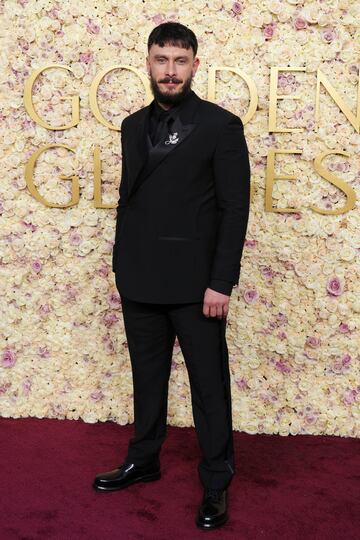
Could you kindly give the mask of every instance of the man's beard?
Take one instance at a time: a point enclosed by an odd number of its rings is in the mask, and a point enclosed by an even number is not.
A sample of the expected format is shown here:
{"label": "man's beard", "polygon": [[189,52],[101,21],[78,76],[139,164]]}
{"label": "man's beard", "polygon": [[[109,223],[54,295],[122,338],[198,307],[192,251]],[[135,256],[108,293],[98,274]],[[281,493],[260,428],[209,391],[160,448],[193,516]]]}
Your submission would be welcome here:
{"label": "man's beard", "polygon": [[[190,92],[193,78],[192,73],[190,76],[184,83],[180,91],[176,92],[169,91],[165,93],[160,88],[158,84],[155,80],[150,73],[150,82],[151,90],[153,94],[155,99],[160,103],[174,106],[180,103]],[[160,80],[162,81],[166,81],[170,80],[167,76]],[[179,80],[175,77],[173,80],[176,82]]]}

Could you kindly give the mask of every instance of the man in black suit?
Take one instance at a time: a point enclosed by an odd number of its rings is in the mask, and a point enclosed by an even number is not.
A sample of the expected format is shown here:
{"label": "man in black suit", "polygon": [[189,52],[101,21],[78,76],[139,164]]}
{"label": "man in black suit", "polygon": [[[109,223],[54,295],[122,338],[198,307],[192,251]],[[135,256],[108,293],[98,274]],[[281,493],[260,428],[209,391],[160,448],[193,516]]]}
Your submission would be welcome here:
{"label": "man in black suit", "polygon": [[248,222],[250,194],[250,166],[242,122],[239,117],[215,104],[200,98],[190,87],[199,64],[196,35],[189,29],[177,22],[166,22],[154,28],[148,39],[147,67],[154,99],[150,104],[125,118],[121,125],[122,167],[113,260],[116,284],[121,297],[124,322],[133,373],[135,437],[130,440],[127,455],[122,465],[111,471],[97,475],[93,485],[97,490],[110,491],[124,488],[135,482],[160,479],[160,450],[166,434],[168,385],[174,341],[177,335],[189,375],[194,423],[202,455],[197,471],[205,490],[195,523],[202,528],[219,527],[227,521],[227,489],[235,472],[228,351],[226,343],[226,320],[232,288],[238,284],[241,258]]}

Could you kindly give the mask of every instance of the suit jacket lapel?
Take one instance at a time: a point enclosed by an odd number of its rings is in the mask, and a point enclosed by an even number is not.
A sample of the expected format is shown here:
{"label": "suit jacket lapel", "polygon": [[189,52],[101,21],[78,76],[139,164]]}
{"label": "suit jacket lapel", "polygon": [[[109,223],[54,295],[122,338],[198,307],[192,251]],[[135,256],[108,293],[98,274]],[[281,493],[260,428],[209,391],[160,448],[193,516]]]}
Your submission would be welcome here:
{"label": "suit jacket lapel", "polygon": [[197,109],[201,99],[193,92],[192,96],[186,101],[180,110],[172,126],[171,130],[173,135],[161,141],[153,147],[149,138],[150,104],[143,108],[143,113],[136,125],[134,127],[136,141],[128,146],[132,149],[129,157],[133,171],[129,178],[129,198],[145,179],[158,167],[160,163],[175,151],[190,135],[199,124],[199,119],[197,113]]}

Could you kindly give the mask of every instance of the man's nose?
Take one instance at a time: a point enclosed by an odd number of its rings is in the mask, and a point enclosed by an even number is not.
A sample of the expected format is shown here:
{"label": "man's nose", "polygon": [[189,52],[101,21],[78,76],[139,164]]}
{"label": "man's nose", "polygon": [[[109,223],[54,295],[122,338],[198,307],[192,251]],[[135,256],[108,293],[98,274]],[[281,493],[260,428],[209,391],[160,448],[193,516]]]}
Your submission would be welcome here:
{"label": "man's nose", "polygon": [[176,76],[176,72],[175,65],[169,64],[168,66],[166,75],[169,76],[174,77]]}

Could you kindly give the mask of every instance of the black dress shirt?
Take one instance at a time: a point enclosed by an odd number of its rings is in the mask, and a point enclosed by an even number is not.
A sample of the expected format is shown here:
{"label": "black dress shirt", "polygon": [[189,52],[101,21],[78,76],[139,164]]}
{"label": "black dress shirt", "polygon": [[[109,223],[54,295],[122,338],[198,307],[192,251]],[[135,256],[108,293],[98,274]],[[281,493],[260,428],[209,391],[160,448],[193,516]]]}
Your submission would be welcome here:
{"label": "black dress shirt", "polygon": [[[161,127],[158,123],[162,124],[168,120],[176,121],[175,120],[180,110],[184,103],[193,93],[194,93],[192,89],[183,99],[179,104],[173,106],[166,110],[155,100],[152,102],[150,114],[149,133],[153,145],[156,145],[159,140],[159,135],[161,131]],[[170,124],[171,127],[171,121]]]}
{"label": "black dress shirt", "polygon": [[[149,134],[154,147],[159,141],[164,128],[163,124],[169,120],[174,121],[178,114],[184,102],[193,94],[193,90],[191,90],[180,103],[175,106],[173,106],[166,110],[155,100],[152,102],[151,106],[149,128]],[[209,284],[209,288],[226,295],[230,296],[234,284],[225,280],[212,279]],[[171,121],[169,125],[171,126]]]}

